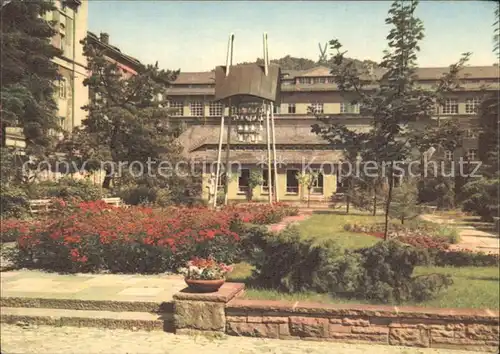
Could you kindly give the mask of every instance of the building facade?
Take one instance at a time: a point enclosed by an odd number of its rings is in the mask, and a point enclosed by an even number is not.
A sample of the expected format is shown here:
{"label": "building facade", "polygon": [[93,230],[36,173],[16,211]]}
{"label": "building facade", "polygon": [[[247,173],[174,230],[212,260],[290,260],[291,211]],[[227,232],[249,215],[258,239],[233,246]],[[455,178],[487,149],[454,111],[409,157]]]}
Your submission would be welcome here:
{"label": "building facade", "polygon": [[[342,152],[331,148],[326,142],[311,131],[311,125],[318,122],[314,116],[308,113],[311,108],[318,113],[327,115],[354,130],[369,131],[371,118],[361,114],[359,105],[351,105],[351,99],[341,94],[328,68],[319,67],[304,71],[283,71],[281,86],[281,99],[275,107],[278,195],[280,200],[296,201],[307,197],[298,182],[296,174],[305,168],[322,172],[312,190],[313,199],[328,200],[342,184],[338,174],[338,166],[342,159]],[[220,129],[221,104],[214,101],[214,72],[180,73],[176,81],[169,88],[170,107],[177,109],[174,114],[180,120],[186,123],[188,127],[180,137],[187,158],[204,167],[203,178],[204,199],[209,199],[211,173],[215,170]],[[499,66],[484,67],[466,67],[460,74],[461,88],[447,97],[445,104],[436,108],[435,119],[457,119],[467,132],[462,151],[437,151],[441,156],[449,160],[463,155],[471,160],[477,159],[477,110],[484,92],[499,89]],[[268,199],[266,147],[266,132],[262,131],[261,138],[251,142],[242,141],[236,122],[231,132],[230,161],[232,165],[228,191],[230,200],[245,200],[249,176],[252,170],[262,173],[265,182],[253,191],[254,200]],[[430,89],[449,68],[418,68],[417,73],[419,86]],[[224,174],[218,185],[223,189]],[[223,134],[223,146],[226,142],[226,133]],[[226,107],[225,116],[230,111]],[[375,71],[372,75],[381,75]]]}
{"label": "building facade", "polygon": [[52,60],[58,65],[59,76],[57,80],[56,100],[58,107],[58,115],[61,127],[67,131],[72,131],[74,127],[79,126],[86,116],[86,112],[81,108],[88,103],[88,88],[84,86],[83,82],[87,76],[87,60],[83,53],[83,46],[82,41],[87,36],[88,10],[88,2],[77,0],[58,0],[54,2],[56,9],[51,13],[46,15],[48,21],[54,21],[57,33],[52,39],[52,44],[63,52],[61,55]]}

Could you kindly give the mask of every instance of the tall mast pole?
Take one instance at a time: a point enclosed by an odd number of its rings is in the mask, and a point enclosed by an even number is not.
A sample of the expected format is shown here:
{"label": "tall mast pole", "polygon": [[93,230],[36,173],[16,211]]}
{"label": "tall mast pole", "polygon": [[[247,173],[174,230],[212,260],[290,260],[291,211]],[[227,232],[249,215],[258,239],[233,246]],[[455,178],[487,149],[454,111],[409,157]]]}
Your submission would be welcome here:
{"label": "tall mast pole", "polygon": [[[272,175],[271,152],[271,142],[270,119],[270,105],[266,102],[262,105],[265,107],[266,113],[267,150],[268,160],[268,191],[269,203],[272,204],[273,202],[273,186],[272,179],[273,173]],[[267,76],[269,71],[268,66],[269,65],[268,61],[267,40],[267,34],[263,32],[263,47],[264,69],[265,75]]]}
{"label": "tall mast pole", "polygon": [[272,142],[273,159],[274,175],[275,196],[276,202],[279,202],[278,183],[277,165],[276,148],[275,128],[274,119],[274,105],[272,101],[270,104],[271,120]]}
{"label": "tall mast pole", "polygon": [[[217,205],[217,198],[220,174],[221,166],[222,144],[223,140],[224,126],[225,104],[223,104],[222,108],[220,130],[219,143],[217,157],[217,163],[215,183],[215,189],[214,194],[215,192],[213,203],[214,209]],[[229,75],[233,60],[233,50],[234,34],[230,34],[228,43],[228,47],[226,59],[226,77]],[[228,175],[226,171],[226,182]]]}
{"label": "tall mast pole", "polygon": [[230,168],[230,151],[231,131],[231,127],[232,117],[231,110],[232,108],[231,99],[229,99],[229,111],[227,125],[226,151],[225,171],[226,175],[224,189],[224,205],[228,205],[228,195],[229,179],[231,175],[232,172]]}

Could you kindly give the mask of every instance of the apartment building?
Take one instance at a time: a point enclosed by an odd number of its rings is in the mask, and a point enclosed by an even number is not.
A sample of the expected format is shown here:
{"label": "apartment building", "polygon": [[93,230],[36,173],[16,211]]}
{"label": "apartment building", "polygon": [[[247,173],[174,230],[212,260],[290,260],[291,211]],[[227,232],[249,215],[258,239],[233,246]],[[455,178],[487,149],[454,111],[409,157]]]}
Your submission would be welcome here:
{"label": "apartment building", "polygon": [[81,43],[87,35],[88,9],[88,2],[79,0],[58,0],[54,2],[56,9],[51,14],[46,14],[47,20],[51,20],[55,22],[56,34],[52,39],[52,44],[63,52],[61,55],[53,59],[58,67],[59,76],[57,79],[56,101],[58,106],[58,116],[60,120],[61,127],[66,131],[70,131],[81,123],[86,118],[86,112],[81,108],[88,103],[88,88],[84,86],[83,82],[87,76],[87,60],[83,53],[83,44]]}
{"label": "apartment building", "polygon": [[[283,70],[281,85],[281,101],[275,105],[276,142],[278,169],[278,194],[281,200],[297,200],[303,197],[295,174],[305,166],[322,171],[313,191],[317,199],[328,199],[342,183],[338,177],[338,165],[342,159],[341,150],[333,150],[326,142],[310,131],[311,124],[316,122],[314,115],[308,113],[309,108],[329,116],[357,131],[369,131],[371,118],[362,114],[359,105],[351,105],[351,98],[343,96],[335,84],[328,67],[317,67],[307,71],[291,71]],[[222,107],[220,103],[214,102],[214,72],[209,72],[180,73],[178,78],[169,88],[170,107],[177,108],[175,115],[188,124],[188,128],[179,138],[185,149],[186,156],[195,161],[208,165],[217,160],[217,152],[219,137],[219,126]],[[499,66],[477,67],[465,67],[460,74],[461,88],[455,92],[451,93],[442,106],[436,108],[435,119],[457,119],[467,130],[467,136],[462,150],[454,153],[473,160],[477,159],[477,121],[476,114],[481,99],[485,92],[499,90]],[[230,162],[239,164],[231,173],[238,174],[229,181],[229,200],[244,200],[248,186],[248,178],[252,170],[261,170],[265,181],[263,185],[253,191],[254,199],[267,199],[266,131],[252,141],[244,140],[236,125],[231,132],[231,143]],[[423,87],[431,88],[449,68],[419,68],[417,71],[418,83]],[[210,171],[207,167],[203,182],[204,198],[208,198]],[[436,152],[448,159],[453,159],[451,152],[445,151]],[[376,69],[371,75],[382,75]],[[224,174],[218,185],[223,185]],[[224,132],[223,145],[226,140]]]}

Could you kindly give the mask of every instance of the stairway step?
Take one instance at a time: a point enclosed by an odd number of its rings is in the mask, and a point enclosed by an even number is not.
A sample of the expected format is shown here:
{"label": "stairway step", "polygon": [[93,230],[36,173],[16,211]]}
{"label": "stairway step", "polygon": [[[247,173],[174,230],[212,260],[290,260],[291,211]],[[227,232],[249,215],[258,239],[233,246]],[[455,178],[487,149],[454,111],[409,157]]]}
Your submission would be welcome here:
{"label": "stairway step", "polygon": [[159,313],[173,313],[173,302],[160,302],[138,301],[125,301],[74,299],[66,299],[20,297],[1,296],[0,301],[0,307],[13,307],[32,308],[48,308],[74,310],[104,311],[121,312],[136,312]]}
{"label": "stairway step", "polygon": [[171,313],[163,314],[159,314],[144,312],[133,312],[129,311],[125,312],[85,310],[75,310],[52,308],[33,308],[11,307],[1,307],[1,322],[9,324],[43,325],[62,326],[85,327],[93,327],[113,329],[142,330],[152,331],[155,330],[173,332],[173,316]]}

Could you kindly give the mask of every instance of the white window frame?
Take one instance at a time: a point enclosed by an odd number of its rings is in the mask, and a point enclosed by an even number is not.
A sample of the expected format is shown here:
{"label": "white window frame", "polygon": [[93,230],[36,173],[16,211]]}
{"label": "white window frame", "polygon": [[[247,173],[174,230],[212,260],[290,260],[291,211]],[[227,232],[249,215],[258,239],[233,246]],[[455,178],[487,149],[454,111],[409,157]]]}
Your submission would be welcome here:
{"label": "white window frame", "polygon": [[[296,104],[294,103],[290,103],[288,104],[288,108],[287,110],[288,114],[296,114]],[[290,111],[294,110],[293,111],[293,112]]]}
{"label": "white window frame", "polygon": [[476,149],[469,149],[467,152],[466,157],[468,161],[476,161],[478,156],[478,150]]}
{"label": "white window frame", "polygon": [[[318,195],[323,195],[324,193],[324,171],[323,171],[319,169],[312,169],[313,172],[318,173],[318,177],[314,182],[313,186],[311,190],[311,194]],[[320,187],[319,185],[319,175],[323,176],[322,177],[322,182]]]}
{"label": "white window frame", "polygon": [[[264,176],[264,171],[269,171],[269,169],[267,168],[263,168],[262,171],[263,183],[262,181],[261,188],[261,194],[269,194],[269,188],[268,184],[267,186],[265,185],[269,183],[268,182],[268,176]],[[271,178],[273,190],[275,189],[275,186],[274,169],[271,169]]]}
{"label": "white window frame", "polygon": [[360,105],[359,103],[353,104],[349,102],[341,102],[340,105],[340,113],[346,113],[355,114],[359,114],[360,112]]}
{"label": "white window frame", "polygon": [[190,105],[191,116],[204,116],[204,105],[203,101],[192,101],[191,100]]}
{"label": "white window frame", "polygon": [[449,150],[445,150],[444,153],[444,159],[448,161],[452,161],[453,159],[453,151]]}
{"label": "white window frame", "polygon": [[470,128],[466,130],[466,138],[477,138],[477,135],[475,130]]}
{"label": "white window frame", "polygon": [[310,107],[311,107],[312,112],[315,114],[323,114],[324,112],[324,104],[322,103],[318,103],[318,102],[316,103],[312,103]]}
{"label": "white window frame", "polygon": [[445,114],[458,114],[459,112],[459,110],[458,101],[455,99],[448,98],[450,99],[446,99],[442,107],[442,113]]}
{"label": "white window frame", "polygon": [[[300,188],[300,184],[298,180],[297,175],[300,171],[301,170],[292,168],[290,169],[286,169],[285,174],[285,190],[287,195],[298,195],[299,193]],[[288,171],[294,171],[296,176],[297,184],[297,188],[296,192],[288,190]]]}
{"label": "white window frame", "polygon": [[210,102],[209,105],[209,116],[215,116],[219,117],[222,116],[222,103],[220,102]]}
{"label": "white window frame", "polygon": [[475,97],[473,98],[467,98],[465,102],[465,113],[468,114],[477,114],[479,109],[480,103],[480,102],[479,98]]}
{"label": "white window frame", "polygon": [[169,101],[169,108],[177,109],[177,111],[170,114],[173,116],[184,116],[184,103],[183,101],[179,101],[173,100],[174,101]]}
{"label": "white window frame", "polygon": [[240,178],[242,177],[243,171],[248,171],[248,179],[250,178],[250,174],[251,172],[249,168],[241,168],[239,172],[239,175],[237,180],[238,186],[238,194],[247,194],[249,186],[241,186],[240,183]]}
{"label": "white window frame", "polygon": [[66,80],[64,77],[60,77],[58,81],[58,94],[60,99],[66,99],[67,97],[67,91]]}

